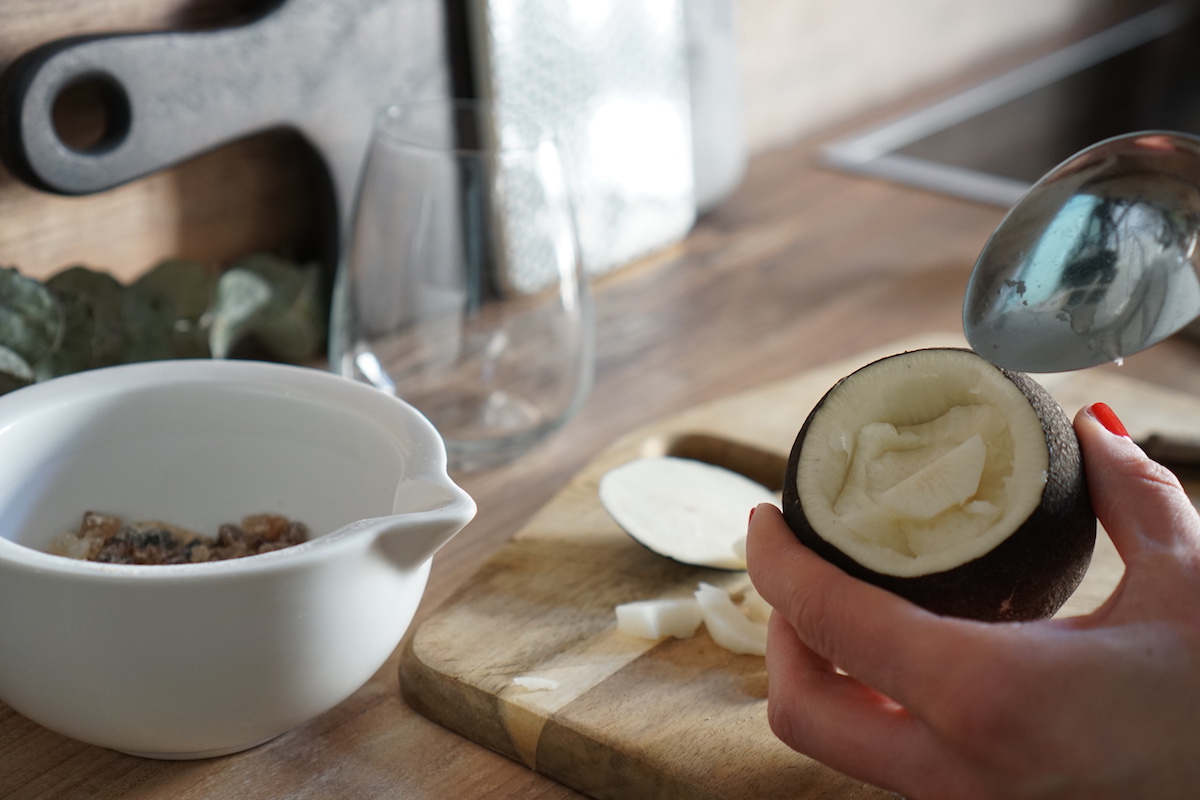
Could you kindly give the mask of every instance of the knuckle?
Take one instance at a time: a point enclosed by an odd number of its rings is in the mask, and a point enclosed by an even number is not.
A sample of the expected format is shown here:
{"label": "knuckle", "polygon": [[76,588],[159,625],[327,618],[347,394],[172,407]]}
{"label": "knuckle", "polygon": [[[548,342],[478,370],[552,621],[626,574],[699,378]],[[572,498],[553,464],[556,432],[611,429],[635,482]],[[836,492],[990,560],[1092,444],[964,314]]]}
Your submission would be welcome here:
{"label": "knuckle", "polygon": [[1139,461],[1132,469],[1131,473],[1134,479],[1152,493],[1173,497],[1185,493],[1183,488],[1176,474],[1162,464],[1147,458]]}
{"label": "knuckle", "polygon": [[820,656],[837,664],[833,632],[839,629],[838,616],[838,601],[828,593],[815,591],[810,587],[794,587],[789,592],[787,603],[789,619],[802,641],[813,651]]}
{"label": "knuckle", "polygon": [[810,743],[809,726],[805,724],[805,715],[778,699],[772,697],[768,699],[767,710],[767,717],[770,730],[781,741],[798,752],[808,752]]}
{"label": "knuckle", "polygon": [[[1137,496],[1139,505],[1151,502],[1174,504],[1182,500],[1186,501],[1186,493],[1176,474],[1163,465],[1139,453],[1138,455],[1130,455],[1121,462],[1103,471],[1119,474],[1122,485],[1120,495],[1124,499],[1124,504],[1128,504],[1128,498]],[[1107,477],[1106,483],[1112,483],[1115,477]]]}

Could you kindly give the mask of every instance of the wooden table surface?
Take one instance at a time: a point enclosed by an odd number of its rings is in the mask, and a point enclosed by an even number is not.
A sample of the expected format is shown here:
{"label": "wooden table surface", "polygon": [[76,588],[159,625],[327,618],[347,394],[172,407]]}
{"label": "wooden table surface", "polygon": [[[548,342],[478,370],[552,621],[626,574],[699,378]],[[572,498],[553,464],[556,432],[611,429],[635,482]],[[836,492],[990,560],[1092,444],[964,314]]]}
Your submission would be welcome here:
{"label": "wooden table surface", "polygon": [[[599,451],[626,432],[699,403],[782,379],[798,371],[920,332],[958,329],[962,294],[975,257],[1001,216],[1001,210],[824,169],[814,160],[816,141],[757,157],[738,192],[699,224],[682,246],[599,280],[595,288],[598,328],[597,383],[583,411],[543,447],[510,466],[485,473],[455,476],[479,503],[479,517],[438,555],[417,624],[460,585]],[[327,714],[256,749],[228,757],[189,762],[148,761],[76,742],[41,728],[0,703],[0,798],[173,798],[408,798],[412,800],[575,798],[581,795],[437,726],[406,707],[398,691],[396,653],[363,688]],[[1200,394],[1200,347],[1189,341],[1172,340],[1125,361],[1125,374]]]}

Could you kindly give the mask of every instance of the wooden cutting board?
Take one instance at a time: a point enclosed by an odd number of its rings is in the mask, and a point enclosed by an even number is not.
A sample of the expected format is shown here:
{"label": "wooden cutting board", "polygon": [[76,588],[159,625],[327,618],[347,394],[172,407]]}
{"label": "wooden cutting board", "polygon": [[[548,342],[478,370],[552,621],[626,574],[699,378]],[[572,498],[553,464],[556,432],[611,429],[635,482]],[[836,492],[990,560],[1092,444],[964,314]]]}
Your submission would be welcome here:
{"label": "wooden cutting board", "polygon": [[[728,587],[746,584],[746,575],[687,567],[654,555],[620,531],[598,503],[597,482],[608,469],[643,455],[670,454],[698,458],[734,469],[778,489],[791,441],[816,401],[836,380],[877,357],[919,347],[963,343],[959,335],[922,336],[799,375],[793,379],[702,406],[628,435],[600,455],[412,635],[402,655],[400,673],[403,696],[417,711],[477,742],[594,798],[722,798],[888,798],[892,795],[850,779],[786,748],[770,733],[766,718],[767,677],[761,657],[736,655],[717,647],[703,630],[693,639],[652,642],[629,637],[615,628],[614,605],[634,600],[692,593],[700,580]],[[1039,376],[1070,414],[1089,402],[1104,400],[1116,410],[1135,438],[1152,431],[1200,437],[1200,398],[1174,393],[1104,370]],[[1091,571],[1063,613],[1084,613],[1099,604],[1119,578],[1123,568],[1106,536],[1100,535]],[[532,691],[514,684],[517,675],[556,680],[557,688]]]}

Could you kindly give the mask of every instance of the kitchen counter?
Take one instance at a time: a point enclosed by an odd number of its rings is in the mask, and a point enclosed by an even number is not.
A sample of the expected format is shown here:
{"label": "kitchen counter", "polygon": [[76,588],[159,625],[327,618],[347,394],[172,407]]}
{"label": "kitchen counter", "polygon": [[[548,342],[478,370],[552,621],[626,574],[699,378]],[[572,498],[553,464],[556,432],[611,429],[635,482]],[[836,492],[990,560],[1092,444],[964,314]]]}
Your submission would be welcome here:
{"label": "kitchen counter", "polygon": [[[510,466],[485,473],[456,476],[479,503],[478,518],[437,556],[417,625],[458,588],[584,465],[614,440],[633,429],[703,402],[784,379],[808,368],[921,332],[958,330],[962,295],[974,258],[1003,213],[998,209],[835,172],[815,164],[816,139],[755,158],[737,194],[700,222],[686,241],[669,251],[605,277],[597,282],[598,358],[596,386],[582,412],[543,447]],[[408,708],[398,692],[398,650],[365,687],[325,715],[256,749],[223,758],[189,762],[145,760],[82,744],[45,730],[0,703],[0,798],[26,798],[196,798],[401,797],[423,800],[574,798],[581,795],[436,725]],[[1200,394],[1200,345],[1173,339],[1124,362],[1123,374]]]}

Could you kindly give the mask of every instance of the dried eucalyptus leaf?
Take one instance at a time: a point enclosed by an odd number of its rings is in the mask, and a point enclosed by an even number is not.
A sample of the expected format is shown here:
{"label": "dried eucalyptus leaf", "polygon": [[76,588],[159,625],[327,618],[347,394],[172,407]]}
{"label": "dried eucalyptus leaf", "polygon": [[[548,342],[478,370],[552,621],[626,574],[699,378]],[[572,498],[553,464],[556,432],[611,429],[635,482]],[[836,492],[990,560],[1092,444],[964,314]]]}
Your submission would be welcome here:
{"label": "dried eucalyptus leaf", "polygon": [[28,385],[34,381],[34,376],[32,368],[24,358],[12,349],[0,345],[0,395]]}
{"label": "dried eucalyptus leaf", "polygon": [[318,353],[325,331],[319,267],[315,262],[301,266],[281,258],[264,254],[256,254],[237,260],[222,276],[218,283],[218,297],[214,309],[213,334],[210,341],[214,355],[225,354],[242,338],[253,335],[277,357],[295,363],[314,358]]}
{"label": "dried eucalyptus leaf", "polygon": [[185,319],[176,319],[171,334],[172,347],[175,358],[209,358],[211,355],[209,347],[209,339],[207,327]]}
{"label": "dried eucalyptus leaf", "polygon": [[133,284],[140,289],[157,292],[168,299],[173,305],[179,319],[198,324],[211,305],[216,293],[217,276],[201,262],[187,259],[169,259],[158,264]]}
{"label": "dried eucalyptus leaf", "polygon": [[201,262],[187,259],[169,259],[158,264],[131,286],[130,290],[159,298],[173,309],[174,318],[169,336],[175,358],[206,358],[210,356],[207,329],[210,322],[208,312],[216,293],[217,275]]}
{"label": "dried eucalyptus leaf", "polygon": [[57,347],[62,326],[62,311],[56,298],[47,288],[37,281],[20,275],[15,268],[0,268],[0,345],[20,357],[27,365],[35,364],[48,357]]}
{"label": "dried eucalyptus leaf", "polygon": [[30,384],[23,382],[13,376],[0,372],[0,396]]}
{"label": "dried eucalyptus leaf", "polygon": [[225,272],[218,281],[216,298],[212,308],[212,322],[209,332],[209,348],[214,358],[226,358],[237,343],[252,332],[258,317],[271,300],[272,287],[262,276],[248,270],[230,269]]}
{"label": "dried eucalyptus leaf", "polygon": [[38,364],[35,373],[37,380],[43,380],[89,369],[93,364],[95,324],[91,305],[79,293],[65,292],[57,296],[62,312],[63,323],[59,346],[49,357]]}
{"label": "dried eucalyptus leaf", "polygon": [[324,305],[322,298],[320,266],[315,263],[294,267],[288,276],[276,284],[272,302],[265,310],[254,333],[276,354],[289,362],[300,362],[317,357],[325,334]]}
{"label": "dried eucalyptus leaf", "polygon": [[80,266],[73,266],[53,276],[46,282],[46,286],[62,300],[72,296],[85,302],[90,310],[93,322],[91,367],[99,367],[120,363],[125,349],[125,326],[122,316],[124,304],[124,286],[109,274]]}
{"label": "dried eucalyptus leaf", "polygon": [[135,285],[126,288],[123,295],[123,319],[125,327],[124,346],[122,352],[122,361],[127,363],[169,359],[175,357],[175,326],[178,316],[175,306],[165,295],[153,290]]}

